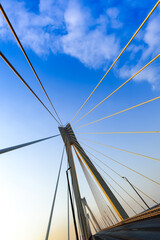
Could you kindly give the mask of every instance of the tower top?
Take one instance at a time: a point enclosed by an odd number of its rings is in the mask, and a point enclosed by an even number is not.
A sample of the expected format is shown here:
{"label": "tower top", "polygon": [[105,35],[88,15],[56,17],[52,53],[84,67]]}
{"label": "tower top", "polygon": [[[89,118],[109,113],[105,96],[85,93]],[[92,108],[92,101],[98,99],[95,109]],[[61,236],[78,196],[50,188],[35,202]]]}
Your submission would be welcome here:
{"label": "tower top", "polygon": [[64,135],[67,135],[70,145],[73,145],[77,140],[72,128],[70,124],[67,124],[66,127],[62,128],[64,127],[59,127],[59,130],[61,134],[63,137],[64,139]]}

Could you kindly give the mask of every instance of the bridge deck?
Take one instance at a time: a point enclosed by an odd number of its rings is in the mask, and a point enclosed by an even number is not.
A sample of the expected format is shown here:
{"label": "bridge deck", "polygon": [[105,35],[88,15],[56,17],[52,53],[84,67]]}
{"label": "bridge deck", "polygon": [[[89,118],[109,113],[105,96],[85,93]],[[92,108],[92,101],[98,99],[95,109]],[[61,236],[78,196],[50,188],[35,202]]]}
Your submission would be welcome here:
{"label": "bridge deck", "polygon": [[133,217],[123,221],[111,227],[105,229],[94,236],[95,240],[111,240],[115,239],[120,240],[159,240],[160,238],[160,206],[154,208],[137,215]]}

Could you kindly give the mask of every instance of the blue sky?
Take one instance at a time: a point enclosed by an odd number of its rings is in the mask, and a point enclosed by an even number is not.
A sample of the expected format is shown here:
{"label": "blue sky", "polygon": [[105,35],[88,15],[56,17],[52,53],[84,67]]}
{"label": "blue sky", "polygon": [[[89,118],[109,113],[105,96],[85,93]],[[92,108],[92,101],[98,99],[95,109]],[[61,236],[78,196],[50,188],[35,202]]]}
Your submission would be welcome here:
{"label": "blue sky", "polygon": [[[56,1],[50,0],[30,1],[0,0],[45,88],[61,118],[64,124],[68,123],[86,99],[125,45],[156,3],[156,1],[148,0],[144,2],[140,1],[78,1],[74,0],[68,1]],[[0,156],[0,162],[1,206],[3,230],[0,236],[3,240],[36,239],[44,239],[46,229],[63,145],[60,137]],[[0,126],[0,149],[21,143],[53,135],[58,133],[57,124],[22,84],[4,62],[0,58],[0,106],[1,110]],[[114,67],[76,118],[77,120],[146,64],[160,52],[160,30],[159,26],[160,20],[160,7],[157,8]],[[158,59],[104,103],[78,123],[75,127],[90,122],[160,95],[159,66],[160,60]],[[146,131],[159,130],[160,115],[159,111],[159,100],[141,107],[78,130],[76,132],[117,131]],[[0,13],[0,49],[48,107],[51,109],[38,83],[3,18]],[[159,134],[117,135],[81,135],[76,136],[80,137],[141,153],[158,158],[159,154]],[[83,142],[131,167],[159,182],[159,163],[148,159],[144,159],[89,143]],[[60,239],[67,239],[66,214],[66,181],[65,177],[66,161],[65,157],[58,197],[59,201],[55,207],[55,216],[53,220],[51,236]],[[95,153],[96,156],[118,171],[121,175],[125,175],[136,185],[142,188],[159,202],[158,187],[129,172]],[[84,177],[80,167],[76,161],[78,175],[81,180],[82,196],[88,193],[84,187]],[[127,188],[126,184],[111,172],[110,173]],[[6,232],[9,218],[10,232]],[[64,232],[59,230],[63,221]],[[142,211],[136,205],[137,211]],[[91,198],[90,205],[94,204]]]}

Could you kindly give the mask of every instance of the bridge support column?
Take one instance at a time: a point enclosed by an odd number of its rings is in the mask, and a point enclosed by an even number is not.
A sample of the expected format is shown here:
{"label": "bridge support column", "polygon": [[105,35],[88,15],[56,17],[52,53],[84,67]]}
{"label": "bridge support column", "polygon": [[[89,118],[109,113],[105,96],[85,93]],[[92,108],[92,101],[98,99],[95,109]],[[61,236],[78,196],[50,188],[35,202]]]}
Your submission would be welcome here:
{"label": "bridge support column", "polygon": [[[64,139],[63,135],[65,135],[68,140],[68,144],[69,146],[72,145],[75,147],[81,158],[91,173],[94,178],[97,182],[100,187],[107,198],[115,211],[121,220],[126,219],[129,217],[128,215],[117,199],[108,186],[89,158],[77,140],[75,135],[72,129],[70,124],[69,124],[64,128],[63,129],[63,134],[61,133],[61,134],[63,138]],[[60,133],[61,131],[62,133],[61,129],[60,127]]]}
{"label": "bridge support column", "polygon": [[87,203],[86,199],[85,198],[81,199],[83,200],[83,203],[88,210],[88,211],[90,214],[95,224],[97,229],[99,230],[97,231],[101,231],[102,230],[94,215]]}
{"label": "bridge support column", "polygon": [[83,201],[85,199],[81,199],[84,211],[87,223],[88,229],[90,236],[92,235],[89,221],[89,215],[87,214],[86,207]]}
{"label": "bridge support column", "polygon": [[80,193],[79,188],[76,171],[73,157],[72,152],[71,145],[72,145],[70,136],[67,133],[66,128],[59,127],[59,131],[60,131],[62,137],[65,144],[68,159],[69,167],[71,168],[70,171],[72,184],[74,193],[77,210],[78,215],[78,219],[82,236],[83,240],[87,240],[90,238],[90,234],[88,230],[87,222],[81,200],[81,196]]}

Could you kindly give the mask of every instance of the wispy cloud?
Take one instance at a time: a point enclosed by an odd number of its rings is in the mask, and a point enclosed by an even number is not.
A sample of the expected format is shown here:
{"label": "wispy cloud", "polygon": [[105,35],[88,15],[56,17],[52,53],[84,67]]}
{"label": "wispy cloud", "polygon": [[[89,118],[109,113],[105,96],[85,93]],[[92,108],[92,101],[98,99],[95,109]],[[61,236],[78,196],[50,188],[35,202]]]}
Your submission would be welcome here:
{"label": "wispy cloud", "polygon": [[101,15],[98,19],[93,19],[89,10],[82,7],[75,2],[70,1],[65,13],[64,17],[66,26],[67,33],[62,38],[62,42],[63,50],[65,53],[77,58],[83,63],[88,66],[96,68],[101,66],[110,59],[111,61],[117,52],[118,52],[119,48],[118,40],[116,40],[116,36],[113,34],[107,34],[107,26],[108,20],[107,16]]}
{"label": "wispy cloud", "polygon": [[[4,7],[14,26],[24,46],[30,48],[39,55],[49,53],[49,51],[55,52],[59,51],[77,58],[87,66],[95,68],[100,67],[108,60],[111,60],[118,50],[119,48],[118,41],[114,34],[107,34],[107,25],[110,21],[113,26],[117,13],[116,9],[108,11],[108,18],[107,13],[97,18],[93,18],[89,9],[84,7],[76,1],[69,1],[67,4],[66,1],[40,0],[38,13],[31,12],[25,7],[25,3],[16,1],[9,0],[8,2],[4,2]],[[4,22],[1,16],[0,21],[0,36],[4,39],[8,38],[9,34],[9,29],[8,32]]]}
{"label": "wispy cloud", "polygon": [[[85,65],[92,68],[103,68],[112,62],[118,54],[126,41],[126,34],[123,27],[126,23],[122,16],[123,6],[112,6],[110,5],[103,7],[103,11],[97,10],[96,14],[92,10],[92,6],[83,4],[83,2],[74,0],[40,0],[38,7],[37,6],[38,11],[32,12],[24,1],[8,0],[9,1],[2,0],[2,3],[20,39],[26,48],[31,48],[37,55],[45,55],[51,52],[56,53],[58,52],[66,54],[76,58]],[[125,78],[129,77],[145,64],[146,59],[150,60],[160,49],[159,41],[160,39],[160,30],[159,26],[160,20],[160,16],[156,14],[151,19],[146,26],[140,33],[132,45],[127,49],[128,57],[128,64],[126,64],[117,71],[120,77]],[[149,73],[148,69],[134,79],[137,81],[147,81],[152,84],[153,88],[158,87],[159,77],[158,79],[159,70],[154,66],[152,66]],[[0,36],[1,40],[13,40],[13,38],[2,16],[0,14]],[[142,10],[142,6],[137,3],[137,6]],[[136,3],[131,7],[135,7]]]}
{"label": "wispy cloud", "polygon": [[[160,22],[160,18],[159,14],[158,14],[151,18],[141,36],[141,38],[138,38],[135,44],[130,46],[127,50],[130,55],[129,54],[129,59],[130,59],[129,63],[124,66],[121,68],[119,70],[120,77],[125,78],[129,78],[148,62],[157,55],[160,54],[160,30],[159,26]],[[146,69],[134,78],[134,81],[147,81],[152,85],[152,89],[159,89],[160,87],[160,73],[159,62],[158,58],[155,63],[153,63]]]}

